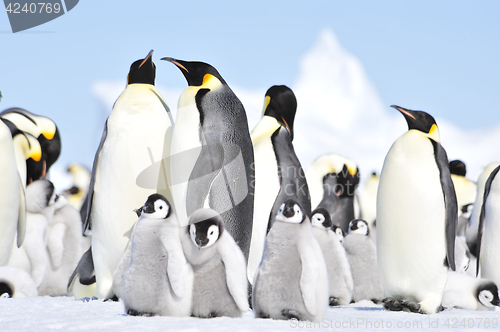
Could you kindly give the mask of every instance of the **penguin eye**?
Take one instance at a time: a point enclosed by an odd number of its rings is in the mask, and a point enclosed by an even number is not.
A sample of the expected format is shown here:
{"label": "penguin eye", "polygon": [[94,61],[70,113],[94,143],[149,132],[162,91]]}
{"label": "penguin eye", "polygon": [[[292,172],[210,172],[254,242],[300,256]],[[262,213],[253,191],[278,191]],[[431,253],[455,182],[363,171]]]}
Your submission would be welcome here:
{"label": "penguin eye", "polygon": [[159,208],[160,210],[163,209],[163,206],[160,206]]}
{"label": "penguin eye", "polygon": [[209,235],[213,235],[214,232],[212,230]]}

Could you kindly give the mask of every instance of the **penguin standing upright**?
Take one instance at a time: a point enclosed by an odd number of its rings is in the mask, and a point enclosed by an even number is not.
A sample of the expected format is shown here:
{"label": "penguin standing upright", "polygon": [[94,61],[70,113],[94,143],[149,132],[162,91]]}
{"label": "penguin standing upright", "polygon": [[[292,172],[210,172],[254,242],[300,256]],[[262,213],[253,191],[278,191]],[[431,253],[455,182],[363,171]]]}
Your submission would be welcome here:
{"label": "penguin standing upright", "polygon": [[379,177],[376,172],[373,172],[370,177],[366,180],[362,189],[359,194],[359,200],[362,218],[367,221],[371,232],[372,238],[375,230],[376,218],[376,208],[377,194],[379,182]]}
{"label": "penguin standing upright", "polygon": [[220,214],[228,231],[239,245],[247,260],[252,232],[253,206],[253,197],[254,189],[251,182],[254,176],[253,162],[254,158],[245,110],[242,104],[215,68],[206,63],[184,61],[171,58],[161,58],[176,65],[181,71],[189,85],[180,96],[171,146],[171,188],[173,201],[181,226],[185,226],[189,216],[195,211],[201,208],[211,208]]}
{"label": "penguin standing upright", "polygon": [[380,178],[377,200],[377,246],[378,264],[386,298],[383,303],[388,310],[407,310],[426,313],[435,313],[440,307],[447,276],[448,266],[455,271],[454,245],[457,220],[457,203],[448,165],[447,155],[440,143],[439,132],[434,118],[425,112],[410,110],[397,106],[392,106],[404,116],[408,124],[409,130],[394,142],[385,159]]}
{"label": "penguin standing upright", "polygon": [[474,182],[466,178],[466,167],[465,163],[459,160],[454,160],[449,163],[450,172],[457,198],[458,209],[459,217],[458,215],[457,236],[465,236],[468,226],[473,204],[476,200],[477,186]]}
{"label": "penguin standing upright", "polygon": [[134,229],[132,241],[130,247],[130,254],[128,258],[124,255],[123,259],[129,261],[120,262],[120,266],[127,266],[123,272],[118,270],[115,279],[121,279],[120,283],[123,285],[122,298],[127,314],[136,316],[138,315],[189,316],[191,311],[191,304],[193,281],[193,272],[184,255],[179,232],[179,224],[175,215],[174,211],[165,197],[159,194],[151,194],[141,209],[141,215]]}
{"label": "penguin standing upright", "polygon": [[194,275],[191,314],[195,317],[208,318],[223,316],[234,317],[239,317],[248,310],[246,264],[245,259],[241,250],[228,233],[224,231],[223,221],[218,213],[210,209],[201,209],[196,211],[191,215],[188,226],[181,230],[181,240],[186,258],[193,268]]}
{"label": "penguin standing upright", "polygon": [[478,229],[477,246],[477,268],[476,273],[481,275],[482,278],[488,279],[500,285],[500,247],[498,239],[500,238],[500,177],[498,173],[500,170],[500,166],[497,166],[490,174],[485,184],[483,202],[481,210]]}
{"label": "penguin standing upright", "polygon": [[[265,95],[263,117],[252,131],[251,136],[255,158],[255,178],[253,182],[255,188],[252,236],[250,247],[248,265],[248,278],[252,282],[257,268],[261,260],[265,241],[276,198],[280,192],[280,170],[287,167],[291,172],[291,176],[304,176],[300,164],[294,165],[289,165],[289,161],[298,162],[294,153],[287,158],[278,158],[279,154],[285,149],[291,153],[290,149],[293,138],[293,124],[297,106],[297,102],[293,91],[284,85],[275,85],[268,89]],[[290,134],[278,136],[281,128],[285,129]],[[286,171],[282,174],[287,175]],[[298,174],[300,170],[302,175]]]}
{"label": "penguin standing upright", "polygon": [[345,237],[342,243],[344,247],[351,270],[353,284],[352,301],[357,302],[363,300],[371,300],[376,303],[381,301],[383,296],[383,289],[377,265],[377,256],[375,244],[369,235],[370,231],[368,224],[364,219],[355,219],[350,222],[349,227],[349,232]]}
{"label": "penguin standing upright", "polygon": [[4,122],[0,121],[0,215],[0,266],[6,265],[9,260],[13,246],[15,242],[17,233],[17,246],[20,246],[23,242],[25,231],[26,216],[25,205],[25,197],[22,182],[20,178],[16,164],[15,150],[11,133],[8,126]]}
{"label": "penguin standing upright", "polygon": [[317,208],[312,213],[312,219],[313,233],[321,248],[325,261],[329,283],[329,302],[330,306],[343,305],[349,305],[352,299],[353,289],[353,280],[350,267],[345,250],[337,234],[331,229],[332,225],[329,213],[325,210],[321,208]]}
{"label": "penguin standing upright", "polygon": [[169,133],[172,125],[167,104],[154,85],[156,67],[152,60],[152,50],[144,59],[138,60],[131,65],[128,77],[128,85],[116,101],[112,111],[106,122],[102,138],[94,160],[91,181],[88,194],[89,198],[85,228],[92,230],[92,251],[95,270],[97,294],[100,298],[112,298],[112,283],[114,272],[123,254],[132,234],[132,229],[137,219],[131,211],[142,204],[144,199],[154,190],[151,186],[161,182],[163,170],[149,173],[150,177],[144,183],[138,180],[139,175],[153,164],[167,157],[164,152],[170,145]]}
{"label": "penguin standing upright", "polygon": [[321,321],[329,302],[328,281],[327,272],[322,252],[317,241],[314,237],[310,220],[295,200],[288,200],[282,203],[278,212],[274,218],[274,223],[266,238],[266,243],[262,261],[256,273],[254,283],[252,301],[254,311],[256,318],[288,319],[309,320],[315,322]]}

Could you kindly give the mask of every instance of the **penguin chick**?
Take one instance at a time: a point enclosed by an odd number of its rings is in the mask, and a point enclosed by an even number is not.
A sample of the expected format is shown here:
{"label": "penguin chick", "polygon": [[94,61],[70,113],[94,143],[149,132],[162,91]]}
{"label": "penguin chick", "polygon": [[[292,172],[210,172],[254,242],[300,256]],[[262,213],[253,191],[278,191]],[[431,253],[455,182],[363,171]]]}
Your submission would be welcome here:
{"label": "penguin chick", "polygon": [[328,211],[317,207],[312,213],[312,219],[313,233],[321,248],[326,265],[329,283],[329,302],[330,306],[341,305],[347,305],[351,302],[353,289],[353,281],[349,264],[345,250],[340,241],[338,235],[333,232],[331,228],[332,224]]}
{"label": "penguin chick", "polygon": [[[142,208],[142,213],[135,227],[130,248],[130,261],[123,277],[122,299],[125,307],[125,312],[131,315],[190,316],[193,277],[193,272],[184,255],[179,235],[179,225],[174,212],[166,198],[159,194],[151,194]],[[114,278],[120,278],[119,274]]]}
{"label": "penguin chick", "polygon": [[21,269],[9,266],[2,266],[0,269],[0,298],[16,298],[31,297],[38,296],[38,292],[35,283],[31,277],[28,273]]}
{"label": "penguin chick", "polygon": [[455,308],[471,310],[493,310],[500,305],[498,286],[493,282],[489,280],[481,278],[477,278],[461,273],[452,271],[448,271],[448,275],[446,287],[443,295],[442,306],[446,308]]}
{"label": "penguin chick", "polygon": [[248,311],[248,297],[246,271],[246,262],[242,252],[229,233],[225,231],[223,221],[218,213],[210,209],[199,209],[190,216],[189,225],[181,230],[181,238],[184,251],[187,261],[191,264],[194,274],[191,314],[196,317],[207,318],[223,316],[234,317],[240,317],[243,313]]}
{"label": "penguin chick", "polygon": [[383,289],[378,271],[377,263],[376,248],[374,243],[369,236],[369,227],[366,221],[361,219],[355,219],[350,222],[349,227],[349,232],[345,237],[343,243],[351,269],[353,281],[353,294],[352,299],[354,303],[364,299],[371,300],[377,304],[383,297]]}
{"label": "penguin chick", "polygon": [[321,249],[313,234],[310,220],[296,201],[287,199],[280,207],[278,212],[274,218],[274,223],[266,238],[263,258],[255,276],[252,300],[254,312],[257,318],[289,319],[307,320],[318,322],[322,320],[325,311],[328,306],[328,281],[326,267]]}
{"label": "penguin chick", "polygon": [[21,247],[14,246],[8,265],[20,268],[31,274],[36,285],[39,289],[43,289],[46,272],[49,264],[49,258],[46,247],[49,223],[54,213],[54,205],[56,197],[55,193],[54,186],[49,180],[44,179],[40,179],[29,184],[26,189],[26,206],[27,210],[26,231],[25,241]]}
{"label": "penguin chick", "polygon": [[62,296],[67,294],[67,282],[72,272],[76,267],[80,258],[81,242],[82,237],[81,232],[82,228],[80,213],[74,206],[70,205],[64,196],[57,196],[54,207],[55,212],[50,224],[48,235],[47,249],[49,254],[50,262],[47,270],[45,290],[39,292],[41,295]]}
{"label": "penguin chick", "polygon": [[340,226],[336,225],[332,225],[331,229],[337,236],[341,244],[342,242],[343,244],[344,236],[345,238],[345,233]]}

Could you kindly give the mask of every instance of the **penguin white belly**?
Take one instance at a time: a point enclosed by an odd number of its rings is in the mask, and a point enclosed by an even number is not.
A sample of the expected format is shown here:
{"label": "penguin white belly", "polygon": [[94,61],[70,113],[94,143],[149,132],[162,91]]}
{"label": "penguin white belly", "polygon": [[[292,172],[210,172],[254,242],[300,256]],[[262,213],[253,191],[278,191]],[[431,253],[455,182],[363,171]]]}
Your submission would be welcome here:
{"label": "penguin white belly", "polygon": [[412,297],[421,305],[422,310],[433,312],[440,304],[447,276],[447,267],[443,264],[446,256],[445,215],[443,192],[441,187],[439,170],[435,161],[432,143],[412,129],[397,140],[391,148],[385,160],[378,191],[377,212],[377,243],[378,263],[386,297],[398,299]]}
{"label": "penguin white belly", "polygon": [[170,170],[171,174],[170,181],[170,188],[176,213],[181,227],[186,226],[188,218],[186,207],[186,197],[188,186],[189,177],[193,170],[197,159],[201,151],[200,131],[200,116],[196,104],[192,103],[185,104],[182,100],[194,100],[194,97],[190,99],[188,95],[193,93],[194,88],[188,87],[180,97],[179,102],[176,119],[176,123],[173,129],[171,147]]}
{"label": "penguin white belly", "polygon": [[16,235],[19,211],[18,212],[19,202],[19,177],[16,165],[14,149],[10,131],[6,125],[0,121],[0,175],[0,230],[0,266],[6,265],[9,259]]}
{"label": "penguin white belly", "polygon": [[500,286],[500,246],[499,242],[500,232],[500,180],[496,177],[492,183],[490,191],[485,204],[485,217],[480,256],[480,273],[482,278],[488,279]]}
{"label": "penguin white belly", "polygon": [[[132,233],[132,228],[138,218],[133,210],[143,205],[145,199],[156,189],[143,187],[137,181],[137,176],[154,162],[161,160],[165,135],[170,123],[167,113],[154,91],[150,85],[134,84],[128,86],[116,102],[113,111],[108,120],[108,133],[102,149],[97,167],[92,213],[92,249],[96,274],[97,292],[99,297],[111,297],[111,291],[113,275]],[[140,99],[136,102],[130,101]]]}
{"label": "penguin white belly", "polygon": [[280,189],[280,185],[278,175],[278,166],[270,137],[263,137],[261,141],[254,141],[255,178],[254,183],[255,192],[254,193],[254,215],[253,220],[252,235],[249,253],[248,268],[247,272],[249,280],[253,283],[255,273],[261,261],[264,248],[265,238],[272,208]]}

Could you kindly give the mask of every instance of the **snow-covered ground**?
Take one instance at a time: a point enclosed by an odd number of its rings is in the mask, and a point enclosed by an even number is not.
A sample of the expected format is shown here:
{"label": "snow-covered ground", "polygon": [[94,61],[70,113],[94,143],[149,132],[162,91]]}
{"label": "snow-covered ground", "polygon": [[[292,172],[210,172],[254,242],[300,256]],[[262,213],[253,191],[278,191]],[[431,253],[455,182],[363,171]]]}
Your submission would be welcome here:
{"label": "snow-covered ground", "polygon": [[363,301],[349,306],[329,308],[322,322],[314,324],[307,321],[283,321],[264,319],[255,319],[252,312],[248,312],[240,319],[222,317],[209,319],[165,317],[138,317],[125,315],[122,303],[97,300],[87,302],[69,297],[49,297],[45,296],[19,299],[0,298],[0,331],[162,331],[166,330],[187,331],[263,331],[308,330],[357,331],[389,329],[394,330],[414,330],[447,331],[453,329],[472,331],[490,330],[494,331],[499,329],[500,311],[476,311],[453,309],[430,315],[425,315],[403,312],[386,312],[381,305],[376,305],[369,301]]}

